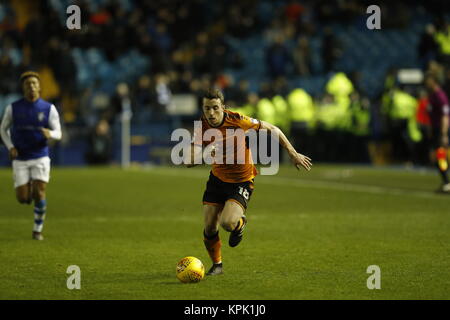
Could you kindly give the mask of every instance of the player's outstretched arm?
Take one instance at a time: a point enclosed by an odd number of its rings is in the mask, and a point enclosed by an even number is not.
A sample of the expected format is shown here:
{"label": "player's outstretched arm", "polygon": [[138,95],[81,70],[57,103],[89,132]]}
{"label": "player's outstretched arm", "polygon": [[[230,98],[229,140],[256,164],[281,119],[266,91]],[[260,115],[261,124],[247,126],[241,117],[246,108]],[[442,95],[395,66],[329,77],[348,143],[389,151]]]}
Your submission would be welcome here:
{"label": "player's outstretched arm", "polygon": [[265,121],[261,121],[261,125],[260,129],[265,129],[273,133],[277,134],[279,138],[279,142],[287,151],[291,160],[297,169],[299,170],[301,166],[310,172],[312,166],[311,159],[308,157],[297,152],[285,135],[278,127]]}
{"label": "player's outstretched arm", "polygon": [[196,166],[199,164],[195,164],[195,159],[202,156],[202,148],[201,146],[192,144],[191,147],[190,152],[191,153],[186,155],[183,162],[186,166],[187,168],[191,168]]}

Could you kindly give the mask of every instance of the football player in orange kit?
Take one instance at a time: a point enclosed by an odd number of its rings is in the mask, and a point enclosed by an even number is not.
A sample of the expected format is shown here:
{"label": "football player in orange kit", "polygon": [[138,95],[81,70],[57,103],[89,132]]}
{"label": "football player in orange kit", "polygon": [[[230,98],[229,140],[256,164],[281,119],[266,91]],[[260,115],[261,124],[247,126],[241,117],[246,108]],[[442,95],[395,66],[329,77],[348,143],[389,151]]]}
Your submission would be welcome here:
{"label": "football player in orange kit", "polygon": [[[208,145],[218,152],[222,147],[227,151],[223,153],[223,161],[212,163],[212,168],[203,197],[204,231],[204,243],[213,264],[207,275],[217,275],[223,273],[221,250],[221,241],[219,237],[219,226],[230,233],[229,244],[233,248],[241,242],[247,221],[245,214],[246,209],[254,188],[254,180],[257,172],[252,160],[250,149],[244,139],[239,139],[236,146],[232,143],[232,150],[226,146],[231,144],[227,140],[230,130],[241,129],[245,132],[252,129],[257,130],[265,129],[278,137],[280,145],[287,150],[291,160],[298,170],[300,165],[309,171],[312,165],[311,159],[297,152],[279,128],[267,122],[258,120],[227,110],[224,104],[224,95],[218,90],[210,89],[203,96],[201,132],[195,132],[190,155],[184,160],[187,167],[195,166],[194,161],[198,155],[203,153],[203,147]],[[222,139],[210,141],[203,141],[203,132],[212,129],[219,133]],[[233,154],[234,163],[226,163],[226,157]],[[235,161],[239,154],[245,154],[245,161]],[[236,136],[232,136],[233,142]]]}

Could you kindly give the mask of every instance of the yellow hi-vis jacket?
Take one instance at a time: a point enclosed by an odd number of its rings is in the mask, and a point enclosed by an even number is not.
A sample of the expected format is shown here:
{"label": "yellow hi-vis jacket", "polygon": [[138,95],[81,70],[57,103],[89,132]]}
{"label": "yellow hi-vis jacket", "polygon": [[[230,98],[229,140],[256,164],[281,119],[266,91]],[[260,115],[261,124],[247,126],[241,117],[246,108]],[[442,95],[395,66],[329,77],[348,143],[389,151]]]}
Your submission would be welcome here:
{"label": "yellow hi-vis jacket", "polygon": [[286,101],[282,96],[278,95],[277,95],[272,98],[273,107],[274,105],[275,109],[275,125],[279,127],[284,133],[289,132],[290,128],[290,112],[289,107]]}
{"label": "yellow hi-vis jacket", "polygon": [[434,36],[435,41],[439,44],[441,53],[445,54],[446,55],[450,55],[450,26],[447,30],[447,32],[436,32]]}
{"label": "yellow hi-vis jacket", "polygon": [[290,107],[290,117],[293,122],[306,122],[310,128],[313,124],[315,113],[315,109],[313,99],[304,89],[298,88],[295,89],[288,95],[287,100]]}
{"label": "yellow hi-vis jacket", "polygon": [[351,110],[353,119],[352,128],[351,130],[355,135],[360,136],[367,136],[370,132],[369,128],[370,120],[370,111],[363,108],[360,102],[358,102],[358,103],[352,106]]}
{"label": "yellow hi-vis jacket", "polygon": [[270,99],[266,98],[260,99],[257,105],[256,110],[257,108],[256,114],[258,119],[261,120],[268,122],[272,124],[275,124],[276,120],[276,113],[275,108]]}
{"label": "yellow hi-vis jacket", "polygon": [[418,106],[417,100],[412,96],[405,92],[398,89],[395,89],[393,92],[391,109],[390,110],[389,115],[392,119],[401,119],[408,120],[408,132],[410,137],[414,142],[418,142],[422,140],[422,135],[419,129],[416,119],[417,106]]}
{"label": "yellow hi-vis jacket", "polygon": [[326,85],[326,91],[330,94],[336,97],[337,96],[347,96],[351,94],[349,93],[352,93],[354,89],[353,85],[349,78],[342,72],[338,72],[330,79]]}

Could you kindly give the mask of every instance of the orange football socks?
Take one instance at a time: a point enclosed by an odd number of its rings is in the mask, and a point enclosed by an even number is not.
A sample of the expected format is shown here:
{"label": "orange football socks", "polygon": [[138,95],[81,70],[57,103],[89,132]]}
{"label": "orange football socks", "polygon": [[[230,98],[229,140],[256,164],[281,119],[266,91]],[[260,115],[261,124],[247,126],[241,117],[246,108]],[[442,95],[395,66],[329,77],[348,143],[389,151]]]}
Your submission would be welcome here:
{"label": "orange football socks", "polygon": [[204,234],[204,243],[210,257],[214,264],[218,264],[222,262],[221,251],[221,241],[219,237],[219,233],[218,232],[214,235],[210,237],[206,235],[205,231]]}

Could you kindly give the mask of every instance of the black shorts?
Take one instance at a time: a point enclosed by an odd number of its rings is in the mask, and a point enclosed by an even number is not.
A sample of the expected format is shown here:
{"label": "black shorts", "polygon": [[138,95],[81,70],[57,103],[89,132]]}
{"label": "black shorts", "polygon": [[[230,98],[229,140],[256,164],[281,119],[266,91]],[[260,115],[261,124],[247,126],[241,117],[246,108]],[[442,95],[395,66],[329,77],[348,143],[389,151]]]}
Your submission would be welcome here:
{"label": "black shorts", "polygon": [[235,201],[242,206],[245,211],[246,209],[254,188],[254,181],[253,179],[249,181],[240,183],[230,183],[224,182],[215,176],[211,172],[209,179],[206,185],[206,189],[203,195],[203,204],[208,204],[220,206],[224,205],[226,201],[231,200]]}

